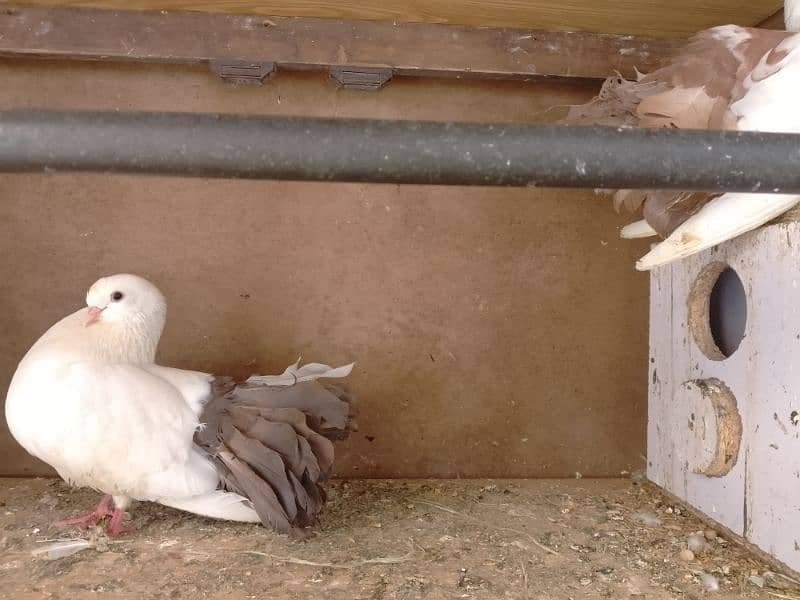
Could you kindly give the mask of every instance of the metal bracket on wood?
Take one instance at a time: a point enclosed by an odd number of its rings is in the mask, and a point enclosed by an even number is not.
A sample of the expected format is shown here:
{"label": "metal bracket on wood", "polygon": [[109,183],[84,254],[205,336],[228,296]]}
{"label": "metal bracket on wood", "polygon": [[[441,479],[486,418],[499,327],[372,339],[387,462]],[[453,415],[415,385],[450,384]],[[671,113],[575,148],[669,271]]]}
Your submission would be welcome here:
{"label": "metal bracket on wood", "polygon": [[367,91],[375,91],[379,90],[393,78],[393,70],[389,68],[345,67],[331,67],[329,73],[332,80],[340,87],[344,89]]}
{"label": "metal bracket on wood", "polygon": [[[211,63],[216,72],[237,83],[259,83],[269,76],[256,66],[267,59],[283,70],[325,70],[337,81],[342,77],[367,78],[367,86],[363,81],[341,82],[359,89],[377,89],[393,75],[528,80],[544,77],[604,79],[618,70],[624,77],[636,79],[637,70],[645,73],[661,66],[685,44],[685,40],[567,32],[553,32],[416,23],[290,18],[183,12],[131,11],[43,6],[10,6],[0,0],[0,55],[4,57],[112,61],[117,60],[190,65]],[[453,38],[460,40],[458,52],[453,52]],[[242,78],[240,68],[247,67]]]}
{"label": "metal bracket on wood", "polygon": [[273,62],[259,62],[236,60],[210,60],[210,66],[211,70],[227,82],[238,85],[261,85],[275,74],[277,65]]}

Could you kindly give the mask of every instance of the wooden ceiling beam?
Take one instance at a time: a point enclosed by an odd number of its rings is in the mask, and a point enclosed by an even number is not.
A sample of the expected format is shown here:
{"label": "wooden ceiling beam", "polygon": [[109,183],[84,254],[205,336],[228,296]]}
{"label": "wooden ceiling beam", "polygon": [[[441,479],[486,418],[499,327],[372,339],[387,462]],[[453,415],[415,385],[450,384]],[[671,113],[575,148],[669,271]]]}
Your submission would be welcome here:
{"label": "wooden ceiling beam", "polygon": [[685,37],[703,29],[717,25],[732,24],[754,26],[782,7],[782,0],[456,0],[17,0],[21,4],[28,4],[134,10],[169,10],[248,14],[272,16],[450,24],[455,25],[521,28],[554,31],[586,31],[624,35],[628,34],[658,37]]}
{"label": "wooden ceiling beam", "polygon": [[279,69],[339,69],[387,71],[397,75],[523,79],[550,77],[602,79],[617,71],[626,76],[656,68],[681,42],[677,40],[599,34],[539,31],[423,24],[395,24],[382,22],[246,16],[221,14],[120,11],[97,9],[52,8],[3,5],[0,9],[0,56],[195,64],[211,62],[219,73],[228,63],[236,74],[236,64],[274,64]]}

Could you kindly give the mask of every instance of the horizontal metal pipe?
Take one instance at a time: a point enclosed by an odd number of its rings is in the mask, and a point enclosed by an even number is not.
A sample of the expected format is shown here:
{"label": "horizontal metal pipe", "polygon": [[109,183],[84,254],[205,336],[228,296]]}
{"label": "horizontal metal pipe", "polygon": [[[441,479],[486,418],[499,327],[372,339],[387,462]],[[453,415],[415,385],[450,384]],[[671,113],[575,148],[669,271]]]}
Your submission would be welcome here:
{"label": "horizontal metal pipe", "polygon": [[504,124],[482,124],[238,116],[228,115],[152,113],[0,111],[0,172],[96,172],[209,177],[411,184],[701,190],[800,193],[800,136],[791,134],[602,128]]}

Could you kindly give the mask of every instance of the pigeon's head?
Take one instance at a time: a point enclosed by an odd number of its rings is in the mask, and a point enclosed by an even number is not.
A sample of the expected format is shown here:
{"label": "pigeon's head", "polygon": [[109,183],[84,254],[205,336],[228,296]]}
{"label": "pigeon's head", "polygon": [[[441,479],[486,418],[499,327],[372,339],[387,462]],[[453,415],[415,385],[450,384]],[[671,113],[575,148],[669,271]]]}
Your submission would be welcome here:
{"label": "pigeon's head", "polygon": [[159,338],[164,325],[166,316],[166,303],[163,295],[154,285],[139,276],[128,274],[118,274],[99,279],[89,289],[86,296],[88,311],[87,326],[99,323],[104,323],[131,327]]}

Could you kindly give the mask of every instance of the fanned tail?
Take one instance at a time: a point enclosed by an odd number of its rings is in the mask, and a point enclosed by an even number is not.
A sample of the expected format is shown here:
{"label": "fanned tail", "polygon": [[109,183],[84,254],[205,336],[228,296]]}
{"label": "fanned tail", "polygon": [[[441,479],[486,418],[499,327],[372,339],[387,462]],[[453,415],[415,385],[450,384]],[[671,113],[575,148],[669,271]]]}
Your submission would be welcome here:
{"label": "fanned tail", "polygon": [[210,454],[217,465],[224,489],[247,498],[262,523],[281,532],[301,534],[303,528],[315,524],[326,499],[323,484],[331,474],[334,462],[333,440],[345,439],[356,428],[350,393],[344,385],[321,384],[317,379],[346,377],[354,365],[333,369],[324,365],[313,364],[299,367],[299,363],[291,366],[281,376],[255,376],[238,385],[223,377],[215,381],[213,398],[206,407],[202,419],[207,426],[197,434],[197,443]]}

